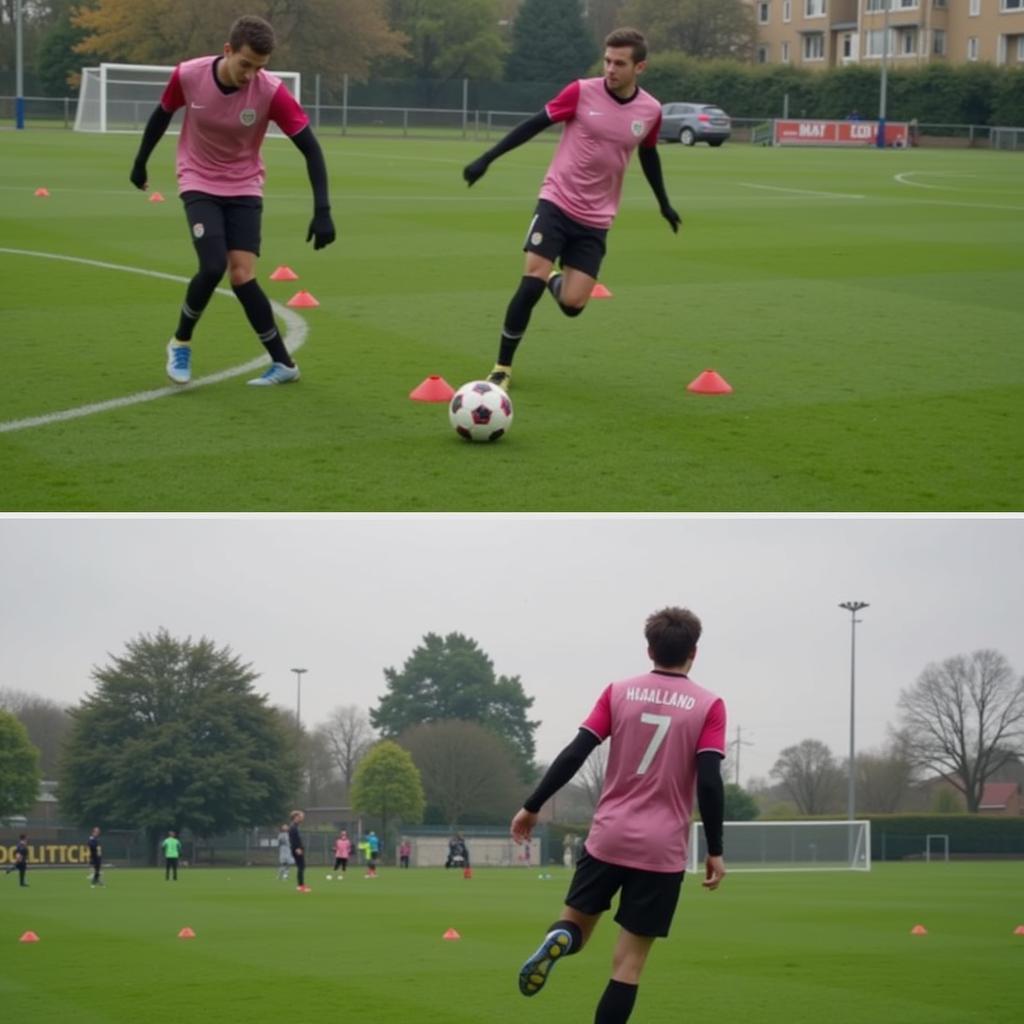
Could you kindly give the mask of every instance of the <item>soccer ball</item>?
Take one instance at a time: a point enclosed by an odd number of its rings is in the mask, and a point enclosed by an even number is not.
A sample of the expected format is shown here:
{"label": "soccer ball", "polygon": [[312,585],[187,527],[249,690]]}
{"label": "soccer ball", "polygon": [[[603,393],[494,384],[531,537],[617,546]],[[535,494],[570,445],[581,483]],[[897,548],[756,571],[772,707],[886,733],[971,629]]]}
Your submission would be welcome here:
{"label": "soccer ball", "polygon": [[332,874],[328,874],[325,876],[327,881],[333,880],[333,876]]}
{"label": "soccer ball", "polygon": [[504,435],[510,427],[513,417],[512,404],[506,392],[498,386],[485,381],[471,381],[461,386],[454,394],[449,405],[449,419],[456,432],[466,440],[487,442],[496,440]]}

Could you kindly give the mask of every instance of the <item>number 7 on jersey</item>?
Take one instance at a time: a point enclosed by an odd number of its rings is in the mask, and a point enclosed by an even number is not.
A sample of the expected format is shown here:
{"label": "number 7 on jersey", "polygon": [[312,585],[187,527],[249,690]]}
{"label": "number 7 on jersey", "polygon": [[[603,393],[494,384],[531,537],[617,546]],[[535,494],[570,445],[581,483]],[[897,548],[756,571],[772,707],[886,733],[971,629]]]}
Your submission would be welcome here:
{"label": "number 7 on jersey", "polygon": [[641,720],[644,724],[655,725],[656,729],[646,750],[636,770],[636,774],[641,775],[646,773],[664,740],[672,720],[670,716],[647,713],[641,713]]}

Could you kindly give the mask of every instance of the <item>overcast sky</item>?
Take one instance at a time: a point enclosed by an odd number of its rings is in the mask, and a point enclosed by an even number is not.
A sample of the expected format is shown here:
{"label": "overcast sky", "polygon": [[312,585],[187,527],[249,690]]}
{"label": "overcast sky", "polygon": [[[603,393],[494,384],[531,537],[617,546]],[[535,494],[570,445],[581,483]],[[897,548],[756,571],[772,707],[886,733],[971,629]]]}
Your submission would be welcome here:
{"label": "overcast sky", "polygon": [[850,613],[836,606],[846,600],[868,601],[857,628],[857,749],[879,746],[896,716],[896,696],[931,662],[987,646],[1003,651],[1018,675],[1024,671],[1024,518],[795,518],[427,517],[382,516],[325,518],[1,518],[0,532],[0,687],[32,691],[63,703],[77,703],[92,687],[91,671],[132,638],[164,628],[178,638],[203,636],[230,648],[261,676],[255,686],[276,704],[296,708],[296,667],[303,667],[302,720],[308,727],[323,721],[336,705],[374,706],[384,691],[384,667],[400,667],[427,632],[461,632],[476,640],[501,674],[518,676],[534,704],[539,759],[548,760],[568,741],[606,683],[648,669],[642,627],[648,613],[669,604],[687,605],[703,619],[704,633],[692,677],[726,699],[730,741],[742,730],[741,781],[768,774],[781,748],[813,736],[845,758],[849,743]]}

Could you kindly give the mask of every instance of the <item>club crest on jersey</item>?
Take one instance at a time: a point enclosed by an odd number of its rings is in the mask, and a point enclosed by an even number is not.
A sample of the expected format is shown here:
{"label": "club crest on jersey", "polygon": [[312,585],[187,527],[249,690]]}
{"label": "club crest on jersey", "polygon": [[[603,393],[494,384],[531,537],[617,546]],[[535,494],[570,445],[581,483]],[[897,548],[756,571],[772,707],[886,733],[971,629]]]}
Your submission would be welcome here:
{"label": "club crest on jersey", "polygon": [[252,108],[246,108],[241,111],[240,116],[240,122],[247,127],[252,126],[256,120],[256,111]]}
{"label": "club crest on jersey", "polygon": [[205,233],[205,228],[203,223],[195,223],[192,228],[192,233],[196,239],[201,239]]}
{"label": "club crest on jersey", "polygon": [[639,137],[643,135],[645,130],[645,125],[643,121],[635,120],[631,122],[630,126],[633,136]]}
{"label": "club crest on jersey", "polygon": [[535,231],[531,234],[530,239],[530,243],[535,246],[537,246],[541,244],[543,240],[543,233]]}

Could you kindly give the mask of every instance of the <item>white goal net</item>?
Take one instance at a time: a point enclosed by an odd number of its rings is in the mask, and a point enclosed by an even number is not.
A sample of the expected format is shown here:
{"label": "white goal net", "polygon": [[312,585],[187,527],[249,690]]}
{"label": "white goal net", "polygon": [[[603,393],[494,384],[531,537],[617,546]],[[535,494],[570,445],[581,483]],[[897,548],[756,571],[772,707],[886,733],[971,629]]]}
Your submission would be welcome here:
{"label": "white goal net", "polygon": [[[870,821],[860,821],[777,821],[725,822],[724,827],[724,857],[728,871],[871,870]],[[702,823],[694,822],[691,827],[688,871],[697,872],[707,856],[707,846]]]}
{"label": "white goal net", "polygon": [[[103,63],[96,67],[86,67],[83,71],[74,127],[75,131],[137,133],[142,131],[159,100],[174,68],[161,66]],[[281,79],[288,90],[301,102],[301,75],[297,72],[275,70],[271,72]],[[179,133],[184,112],[183,108],[175,113],[168,132]],[[271,122],[267,135],[281,135],[280,130]]]}

